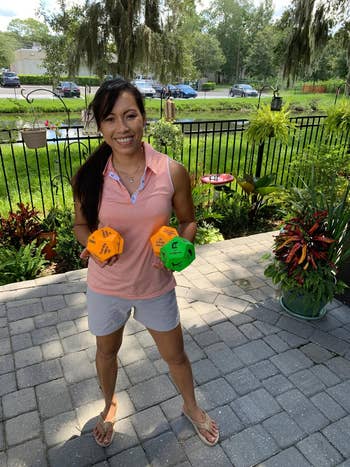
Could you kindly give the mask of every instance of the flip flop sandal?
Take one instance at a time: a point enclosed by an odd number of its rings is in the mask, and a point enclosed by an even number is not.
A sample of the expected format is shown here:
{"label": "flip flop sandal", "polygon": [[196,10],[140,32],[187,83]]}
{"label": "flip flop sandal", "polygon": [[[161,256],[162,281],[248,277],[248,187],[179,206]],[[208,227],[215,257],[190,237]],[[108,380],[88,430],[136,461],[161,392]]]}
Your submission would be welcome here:
{"label": "flip flop sandal", "polygon": [[212,441],[207,440],[205,436],[199,431],[200,429],[205,430],[211,433],[211,424],[212,420],[209,416],[205,411],[203,411],[205,418],[203,422],[198,422],[194,420],[187,414],[183,411],[184,416],[191,422],[198,435],[201,440],[201,441],[210,446],[214,446],[218,442],[219,438],[219,433],[218,433],[216,438]]}
{"label": "flip flop sandal", "polygon": [[98,417],[97,424],[101,425],[103,432],[104,436],[105,435],[109,432],[110,432],[110,428],[112,428],[112,434],[110,440],[107,444],[103,442],[98,441],[96,437],[94,435],[94,439],[97,444],[102,447],[106,447],[110,446],[113,440],[115,434],[114,427],[116,421],[115,417],[112,421],[105,421],[102,416],[102,412]]}

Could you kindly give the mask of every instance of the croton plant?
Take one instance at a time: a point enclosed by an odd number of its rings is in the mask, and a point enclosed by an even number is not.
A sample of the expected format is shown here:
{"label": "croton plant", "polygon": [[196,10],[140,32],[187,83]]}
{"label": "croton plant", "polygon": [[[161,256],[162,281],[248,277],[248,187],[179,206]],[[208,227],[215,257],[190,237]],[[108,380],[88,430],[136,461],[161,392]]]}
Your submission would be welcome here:
{"label": "croton plant", "polygon": [[273,260],[265,270],[265,275],[271,278],[274,284],[279,284],[282,290],[298,294],[302,293],[312,295],[315,301],[331,301],[335,294],[344,291],[345,284],[337,279],[337,256],[339,239],[332,237],[332,227],[327,210],[317,210],[313,212],[301,213],[285,222],[278,234],[274,237]]}

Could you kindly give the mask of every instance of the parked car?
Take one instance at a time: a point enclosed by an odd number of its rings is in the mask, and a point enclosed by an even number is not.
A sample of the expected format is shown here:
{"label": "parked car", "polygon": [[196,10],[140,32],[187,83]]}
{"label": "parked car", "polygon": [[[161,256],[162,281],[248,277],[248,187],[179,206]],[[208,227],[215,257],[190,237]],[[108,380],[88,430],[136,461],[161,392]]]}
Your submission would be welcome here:
{"label": "parked car", "polygon": [[75,82],[65,81],[61,81],[55,89],[55,93],[62,97],[76,97],[80,98],[80,89],[76,83]]}
{"label": "parked car", "polygon": [[154,89],[150,83],[144,80],[135,80],[133,83],[144,97],[155,97],[156,93],[155,89]]}
{"label": "parked car", "polygon": [[193,97],[193,98],[197,97],[198,94],[197,93],[191,86],[183,84],[177,84],[176,86],[178,89],[180,93],[179,97],[184,98],[189,98]]}
{"label": "parked car", "polygon": [[160,98],[163,92],[163,98],[165,94],[165,86],[163,84],[156,82],[152,82],[152,87],[154,88],[155,92],[154,98],[155,97],[156,97]]}
{"label": "parked car", "polygon": [[20,87],[20,80],[16,73],[12,71],[4,71],[2,72],[1,81],[1,86],[6,87]]}
{"label": "parked car", "polygon": [[181,93],[180,89],[176,86],[172,84],[168,84],[166,87],[167,91],[167,97],[170,96],[175,98],[180,97],[181,97]]}
{"label": "parked car", "polygon": [[171,84],[164,85],[153,81],[152,86],[156,91],[155,96],[156,97],[161,97],[166,98],[170,96],[175,98],[180,96],[180,92],[178,88],[175,85]]}
{"label": "parked car", "polygon": [[231,88],[228,94],[232,97],[236,96],[245,97],[257,97],[259,92],[250,85],[246,84],[234,84]]}

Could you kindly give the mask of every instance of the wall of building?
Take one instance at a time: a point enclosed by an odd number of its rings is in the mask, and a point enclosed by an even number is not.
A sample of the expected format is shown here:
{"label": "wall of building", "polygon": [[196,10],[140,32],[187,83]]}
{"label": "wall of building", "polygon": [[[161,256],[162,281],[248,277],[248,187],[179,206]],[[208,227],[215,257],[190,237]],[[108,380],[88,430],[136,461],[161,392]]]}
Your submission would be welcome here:
{"label": "wall of building", "polygon": [[[46,70],[43,66],[43,61],[46,55],[45,51],[39,46],[28,49],[19,49],[15,51],[15,58],[10,70],[14,71],[18,74],[22,74],[45,75]],[[89,76],[91,73],[85,65],[81,65],[79,69],[78,76]]]}

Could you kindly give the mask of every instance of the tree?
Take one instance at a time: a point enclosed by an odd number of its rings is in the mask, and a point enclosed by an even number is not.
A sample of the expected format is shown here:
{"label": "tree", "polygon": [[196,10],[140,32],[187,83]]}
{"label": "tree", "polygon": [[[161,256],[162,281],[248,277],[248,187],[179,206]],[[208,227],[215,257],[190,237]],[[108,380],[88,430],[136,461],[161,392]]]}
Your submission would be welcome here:
{"label": "tree", "polygon": [[255,7],[252,0],[214,0],[210,9],[204,11],[202,15],[208,21],[208,31],[216,35],[225,57],[225,62],[222,67],[222,71],[227,79],[237,81],[244,78],[247,72],[251,76],[255,76],[256,72],[264,80],[267,71],[275,70],[273,55],[273,38],[270,36],[272,29],[268,30],[272,25],[273,8],[272,7],[272,0],[265,0],[261,2],[259,6]]}
{"label": "tree", "polygon": [[39,11],[40,15],[49,26],[53,33],[47,36],[43,41],[43,47],[46,53],[46,57],[44,60],[44,65],[54,87],[64,73],[73,79],[80,65],[76,63],[76,54],[74,52],[76,48],[76,38],[77,32],[83,13],[83,6],[75,6],[67,8],[65,0],[58,0],[59,8],[60,13],[54,14],[49,14],[43,5]]}
{"label": "tree", "polygon": [[[105,2],[88,4],[81,24],[78,30],[76,51],[81,57],[81,52],[85,53],[88,65],[92,68],[101,56],[109,56],[109,62],[113,62],[113,72],[131,79],[137,66],[150,69],[158,67],[158,73],[162,74],[161,66],[157,66],[157,62],[166,61],[168,66],[178,70],[181,65],[176,39],[170,27],[165,27],[172,23],[176,31],[175,17],[167,14],[170,9],[174,14],[175,6],[170,2],[163,2],[165,20],[160,20],[160,0],[109,0]],[[179,1],[179,5],[185,2]]]}
{"label": "tree", "polygon": [[90,69],[102,78],[105,74],[120,75],[126,78],[133,78],[135,71],[151,73],[161,77],[172,75],[181,75],[186,50],[183,40],[178,32],[183,22],[183,18],[191,11],[195,11],[194,0],[113,0],[99,1],[87,0],[85,6],[68,8],[65,0],[59,0],[59,13],[47,14],[43,8],[41,13],[55,33],[65,37],[67,44],[67,53],[65,59],[69,74],[75,74],[79,68],[80,62],[84,60]]}
{"label": "tree", "polygon": [[220,44],[216,37],[208,33],[196,32],[192,35],[193,57],[194,63],[201,76],[206,76],[210,73],[214,73],[219,71],[225,62],[225,57],[221,49]]}
{"label": "tree", "polygon": [[11,20],[7,28],[7,31],[13,34],[16,38],[19,44],[23,47],[30,48],[34,42],[42,44],[49,34],[49,30],[46,24],[40,22],[32,18],[22,20],[20,19],[15,19]]}
{"label": "tree", "polygon": [[278,69],[275,65],[274,60],[274,52],[275,38],[272,26],[269,26],[255,33],[248,52],[245,59],[246,67],[246,71],[250,76],[263,82],[272,78],[275,78],[278,73]]}
{"label": "tree", "polygon": [[43,61],[43,66],[46,70],[46,74],[51,82],[54,89],[61,78],[66,72],[66,64],[64,63],[65,49],[65,43],[62,37],[58,36],[51,36],[46,39],[43,45],[46,53],[46,55]]}
{"label": "tree", "polygon": [[209,32],[214,33],[218,40],[226,60],[221,69],[228,80],[237,80],[242,76],[244,68],[243,65],[243,59],[248,48],[247,22],[253,8],[251,0],[214,0],[210,8],[203,13],[208,18],[209,28]]}
{"label": "tree", "polygon": [[285,66],[284,67],[284,76],[288,78],[288,82],[302,73],[303,69],[308,68],[313,60],[326,44],[336,29],[343,29],[345,33],[343,37],[343,45],[346,50],[348,67],[347,82],[350,86],[350,42],[349,25],[350,17],[349,4],[348,0],[334,0],[330,2],[326,0],[293,0],[291,12],[291,16],[293,27],[289,36],[287,45]]}
{"label": "tree", "polygon": [[10,68],[10,67],[14,60],[14,53],[18,46],[18,42],[16,38],[10,33],[6,32],[0,32],[0,67],[6,68]]}

